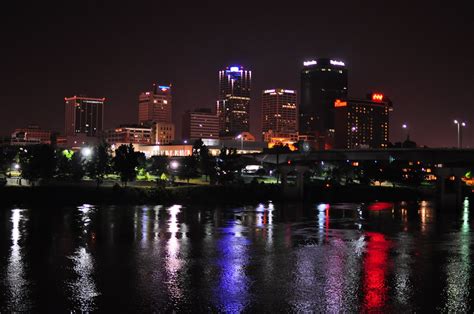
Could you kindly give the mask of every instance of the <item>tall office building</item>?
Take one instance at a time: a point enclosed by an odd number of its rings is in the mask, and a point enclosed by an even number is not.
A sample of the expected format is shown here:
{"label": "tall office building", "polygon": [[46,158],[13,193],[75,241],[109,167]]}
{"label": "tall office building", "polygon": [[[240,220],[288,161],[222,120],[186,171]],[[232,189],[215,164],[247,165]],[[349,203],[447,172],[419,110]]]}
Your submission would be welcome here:
{"label": "tall office building", "polygon": [[104,123],[104,106],[105,98],[93,98],[82,96],[74,96],[69,98],[65,97],[65,137],[72,137],[81,134],[90,137],[96,137],[102,132]]}
{"label": "tall office building", "polygon": [[217,103],[217,112],[219,119],[219,128],[221,136],[230,136],[244,132],[249,132],[249,126],[250,99],[251,83],[251,70],[246,70],[241,66],[231,66],[219,72],[219,99]]}
{"label": "tall office building", "polygon": [[337,99],[334,104],[335,112],[335,147],[343,149],[346,148],[387,148],[389,141],[389,112],[393,110],[392,103],[383,94],[375,93],[370,95],[365,99]]}
{"label": "tall office building", "polygon": [[320,58],[318,59],[308,60],[303,63],[304,68],[301,73],[301,94],[299,109],[299,130],[301,134],[319,136],[330,136],[334,131],[335,126],[334,117],[334,101],[337,99],[343,99],[347,97],[348,87],[348,73],[344,62],[326,58]]}
{"label": "tall office building", "polygon": [[270,89],[263,91],[262,97],[262,130],[264,133],[270,131],[270,130],[277,134],[280,133],[297,133],[297,94],[294,90],[284,89]]}
{"label": "tall office building", "polygon": [[144,92],[139,95],[139,124],[151,126],[154,122],[165,123],[172,123],[172,103],[171,86],[153,84],[153,90],[151,91]]}
{"label": "tall office building", "polygon": [[152,135],[152,144],[163,145],[172,143],[175,139],[175,127],[173,123],[158,122],[154,122],[152,125],[151,131]]}
{"label": "tall office building", "polygon": [[211,109],[206,108],[202,108],[192,111],[188,111],[183,115],[182,130],[182,138],[186,140],[193,140],[205,138],[208,139],[219,139],[219,120],[217,114],[213,113]]}

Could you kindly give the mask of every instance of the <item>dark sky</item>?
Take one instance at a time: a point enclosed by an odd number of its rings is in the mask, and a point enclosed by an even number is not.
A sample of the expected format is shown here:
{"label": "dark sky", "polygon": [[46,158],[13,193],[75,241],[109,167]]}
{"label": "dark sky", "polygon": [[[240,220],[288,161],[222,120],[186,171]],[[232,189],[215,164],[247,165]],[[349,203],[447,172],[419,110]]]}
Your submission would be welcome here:
{"label": "dark sky", "polygon": [[332,57],[344,60],[349,67],[349,95],[362,98],[369,90],[380,91],[393,100],[394,108],[391,120],[391,142],[399,141],[402,136],[401,123],[409,123],[411,137],[420,144],[431,146],[455,146],[456,130],[452,120],[459,117],[469,122],[464,134],[466,146],[474,147],[474,18],[467,2],[404,1],[364,1],[362,5],[352,1],[252,1],[187,2],[181,1],[128,1],[128,5],[117,1],[68,0],[56,5],[52,1],[15,2],[7,7],[3,3],[0,11],[1,41],[0,134],[9,134],[13,128],[33,123],[63,131],[64,97],[81,94],[107,98],[106,127],[113,127],[119,124],[137,122],[138,93],[149,89],[153,82],[172,83],[174,88],[174,119],[180,131],[181,114],[187,109],[214,105],[217,97],[218,70],[230,64],[240,64],[253,71],[253,89],[251,129],[255,134],[260,128],[260,90],[275,87],[298,88],[302,60],[311,57]]}

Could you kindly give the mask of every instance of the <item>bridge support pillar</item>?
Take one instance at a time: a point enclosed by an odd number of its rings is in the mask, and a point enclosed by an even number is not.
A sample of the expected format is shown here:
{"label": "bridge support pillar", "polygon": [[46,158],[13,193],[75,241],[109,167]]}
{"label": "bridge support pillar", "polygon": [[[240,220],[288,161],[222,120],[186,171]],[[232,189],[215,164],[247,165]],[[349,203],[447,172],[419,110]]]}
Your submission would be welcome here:
{"label": "bridge support pillar", "polygon": [[463,185],[461,179],[468,169],[462,168],[436,168],[435,172],[437,177],[437,184],[436,189],[437,199],[438,203],[442,209],[459,209],[462,204],[463,200]]}
{"label": "bridge support pillar", "polygon": [[304,175],[309,169],[309,167],[297,165],[297,166],[284,165],[279,167],[281,175],[281,181],[282,191],[285,198],[296,199],[302,199],[304,196]]}

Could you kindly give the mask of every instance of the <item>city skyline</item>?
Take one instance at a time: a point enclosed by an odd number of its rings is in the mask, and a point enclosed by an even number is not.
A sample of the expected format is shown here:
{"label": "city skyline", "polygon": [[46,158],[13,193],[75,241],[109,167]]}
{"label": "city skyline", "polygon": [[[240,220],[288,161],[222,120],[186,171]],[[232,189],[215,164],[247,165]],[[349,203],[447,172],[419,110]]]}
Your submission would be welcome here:
{"label": "city skyline", "polygon": [[[3,119],[0,134],[7,135],[15,128],[32,123],[58,130],[62,130],[63,102],[65,96],[82,94],[107,98],[105,129],[115,127],[120,123],[132,123],[137,120],[136,97],[151,82],[169,82],[173,83],[176,107],[173,114],[177,123],[176,129],[181,131],[180,118],[185,111],[199,107],[213,107],[218,91],[215,73],[225,65],[241,64],[253,71],[254,78],[251,99],[251,132],[255,134],[261,128],[260,120],[261,91],[274,86],[282,86],[298,90],[302,62],[313,57],[333,57],[345,61],[349,70],[349,97],[359,98],[371,91],[380,91],[392,98],[396,106],[391,119],[391,142],[399,141],[403,136],[402,124],[407,123],[413,140],[423,145],[452,147],[456,145],[456,127],[452,120],[458,118],[468,123],[464,136],[464,146],[474,147],[474,131],[470,127],[472,116],[473,74],[472,48],[465,46],[464,39],[469,37],[472,23],[461,7],[445,9],[433,3],[429,8],[415,3],[408,11],[383,4],[361,7],[348,4],[339,10],[333,5],[324,5],[324,9],[336,13],[345,22],[340,25],[326,18],[317,20],[322,14],[310,8],[293,7],[282,13],[271,9],[261,17],[270,24],[264,27],[256,22],[264,8],[257,8],[243,17],[247,22],[240,31],[231,30],[229,36],[223,39],[216,39],[224,31],[214,30],[215,22],[203,21],[202,17],[212,17],[224,9],[217,4],[205,12],[200,8],[174,8],[178,21],[165,17],[166,21],[179,26],[156,31],[156,42],[150,50],[140,46],[133,51],[121,42],[133,45],[148,35],[149,25],[138,25],[136,30],[127,32],[127,27],[148,13],[139,4],[135,7],[112,8],[105,14],[106,7],[90,4],[77,8],[72,4],[53,9],[47,5],[29,8],[23,11],[13,6],[4,22],[11,22],[12,18],[29,17],[22,26],[18,26],[6,34],[6,42],[16,44],[5,47],[10,61],[5,65],[3,91],[0,98],[11,119]],[[87,48],[103,40],[105,44],[96,49],[79,48],[65,52],[63,44],[69,40],[71,34],[85,39],[89,34]],[[87,17],[88,25],[83,27],[69,25],[60,30],[54,26],[70,14]],[[355,19],[369,19],[374,17],[385,22],[368,27],[355,23]],[[285,15],[292,23],[285,23],[286,29],[270,20],[275,15]],[[159,38],[172,38],[166,53],[159,51]],[[392,26],[402,13],[405,14],[404,24]],[[289,49],[273,49],[274,45],[288,42]],[[34,16],[34,12],[49,17],[49,22]],[[114,35],[114,26],[123,32],[122,37]],[[189,45],[197,46],[192,52],[184,52]],[[194,25],[199,36],[189,30],[190,25]],[[118,21],[124,16],[126,24],[119,25]],[[26,26],[37,25],[34,33]],[[229,27],[238,22],[224,21]],[[294,31],[308,25],[308,30]],[[318,29],[328,29],[319,33]],[[42,93],[40,100],[36,95]]]}

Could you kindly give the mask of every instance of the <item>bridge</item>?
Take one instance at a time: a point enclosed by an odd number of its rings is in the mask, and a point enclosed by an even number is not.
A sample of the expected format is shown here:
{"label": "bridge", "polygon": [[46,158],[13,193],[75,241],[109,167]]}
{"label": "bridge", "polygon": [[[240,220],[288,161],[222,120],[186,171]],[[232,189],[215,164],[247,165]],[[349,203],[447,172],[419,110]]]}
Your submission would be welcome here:
{"label": "bridge", "polygon": [[[281,172],[283,189],[284,193],[296,195],[300,197],[304,196],[304,175],[315,162],[356,162],[371,161],[385,163],[391,163],[395,161],[410,162],[421,162],[431,166],[437,178],[436,184],[438,200],[442,206],[456,206],[462,203],[463,198],[462,191],[462,183],[461,179],[465,173],[474,167],[474,149],[425,148],[392,148],[388,149],[358,149],[336,150],[326,150],[306,152],[277,153],[267,154],[268,153],[254,154],[252,157],[257,161],[263,163],[275,164]],[[294,185],[289,185],[287,180],[289,173],[297,178]]]}

